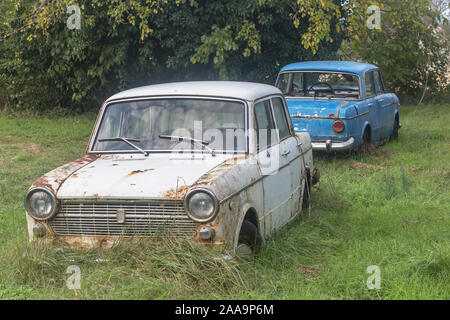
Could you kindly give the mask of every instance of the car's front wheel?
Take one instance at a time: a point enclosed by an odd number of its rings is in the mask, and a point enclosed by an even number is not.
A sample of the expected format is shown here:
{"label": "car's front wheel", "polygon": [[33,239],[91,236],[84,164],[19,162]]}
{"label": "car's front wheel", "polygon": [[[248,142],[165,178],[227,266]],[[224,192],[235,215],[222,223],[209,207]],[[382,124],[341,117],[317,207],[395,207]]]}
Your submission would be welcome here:
{"label": "car's front wheel", "polygon": [[241,229],[239,236],[238,244],[235,251],[237,256],[244,258],[248,258],[252,256],[257,253],[262,241],[261,236],[259,235],[257,227],[251,222],[245,219],[242,224]]}

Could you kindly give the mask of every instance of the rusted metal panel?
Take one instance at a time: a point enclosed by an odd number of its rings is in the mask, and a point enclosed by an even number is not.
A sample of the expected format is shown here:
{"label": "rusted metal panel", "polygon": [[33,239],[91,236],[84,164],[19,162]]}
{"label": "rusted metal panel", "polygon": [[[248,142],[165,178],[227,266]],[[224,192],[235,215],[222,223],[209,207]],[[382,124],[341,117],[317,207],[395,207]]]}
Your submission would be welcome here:
{"label": "rusted metal panel", "polygon": [[62,166],[46,174],[33,183],[32,187],[46,187],[56,195],[60,187],[65,180],[71,176],[74,172],[96,160],[100,156],[96,155],[87,155],[83,157],[72,162]]}

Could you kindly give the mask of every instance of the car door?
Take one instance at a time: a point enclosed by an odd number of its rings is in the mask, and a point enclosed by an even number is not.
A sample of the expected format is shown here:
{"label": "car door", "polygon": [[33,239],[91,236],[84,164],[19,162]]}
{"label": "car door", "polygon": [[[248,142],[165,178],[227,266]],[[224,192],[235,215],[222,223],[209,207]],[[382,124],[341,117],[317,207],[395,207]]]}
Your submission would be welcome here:
{"label": "car door", "polygon": [[376,141],[381,139],[382,134],[382,128],[381,107],[380,103],[376,98],[375,80],[373,71],[367,71],[365,75],[365,91],[366,101],[368,106],[369,112],[369,119],[372,129],[371,135],[372,141]]}
{"label": "car door", "polygon": [[265,234],[269,234],[275,230],[277,230],[283,226],[286,218],[290,212],[291,206],[289,199],[291,187],[290,178],[290,174],[288,170],[284,170],[283,166],[286,162],[285,157],[281,157],[280,151],[285,149],[280,149],[279,139],[274,122],[270,98],[255,103],[254,108],[254,126],[256,130],[257,158],[263,181],[264,195],[263,199],[264,205]]}
{"label": "car door", "polygon": [[394,107],[390,98],[385,92],[384,83],[381,74],[382,73],[378,70],[374,72],[377,95],[376,99],[380,106],[381,118],[381,134],[382,138],[387,138],[392,134],[394,125],[394,118],[393,113]]}
{"label": "car door", "polygon": [[[293,134],[292,130],[292,126],[289,121],[289,115],[285,100],[281,97],[272,97],[271,100],[276,129],[277,129],[280,141],[280,165],[282,166],[281,170],[286,172],[290,178],[290,196],[288,201],[290,201],[289,207],[290,211],[283,218],[283,223],[286,223],[296,216],[298,212],[302,183],[302,175],[303,169],[301,166],[300,154],[297,140]],[[285,175],[283,171],[281,175]]]}

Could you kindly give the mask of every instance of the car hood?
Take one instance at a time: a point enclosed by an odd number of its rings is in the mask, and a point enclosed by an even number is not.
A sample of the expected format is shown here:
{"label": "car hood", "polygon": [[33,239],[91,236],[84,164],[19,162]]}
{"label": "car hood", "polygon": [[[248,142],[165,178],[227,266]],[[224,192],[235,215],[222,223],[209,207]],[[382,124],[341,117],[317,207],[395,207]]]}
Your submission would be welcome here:
{"label": "car hood", "polygon": [[218,155],[214,157],[208,154],[198,155],[193,158],[189,156],[161,155],[152,155],[148,157],[141,155],[125,155],[103,156],[72,174],[62,183],[57,193],[59,199],[116,199],[163,198],[174,198],[180,189],[186,189],[197,181],[201,176],[230,158],[230,155]]}
{"label": "car hood", "polygon": [[341,109],[346,106],[355,101],[353,100],[320,100],[298,99],[287,99],[287,103],[291,116],[324,117],[329,117],[333,114],[337,117]]}

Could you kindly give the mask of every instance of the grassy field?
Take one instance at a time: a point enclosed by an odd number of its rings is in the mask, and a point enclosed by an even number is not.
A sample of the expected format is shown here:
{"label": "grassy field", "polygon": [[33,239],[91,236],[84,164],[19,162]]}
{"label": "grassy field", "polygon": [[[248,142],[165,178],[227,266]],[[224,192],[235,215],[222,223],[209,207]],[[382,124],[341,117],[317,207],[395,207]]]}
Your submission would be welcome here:
{"label": "grassy field", "polygon": [[[322,172],[322,181],[313,191],[311,214],[298,219],[265,244],[255,261],[224,260],[221,253],[192,243],[167,241],[163,246],[144,242],[125,245],[106,251],[79,252],[63,246],[41,246],[28,243],[23,200],[27,189],[36,178],[60,165],[77,158],[83,154],[94,122],[94,116],[61,119],[0,117],[0,299],[102,299],[106,298],[165,299],[374,299],[450,299],[450,105],[402,107],[400,138],[377,149],[372,155],[317,159],[316,164]],[[82,279],[80,291],[66,288],[66,268],[71,265],[80,266]],[[381,290],[367,290],[368,266],[379,266],[381,273]]]}

